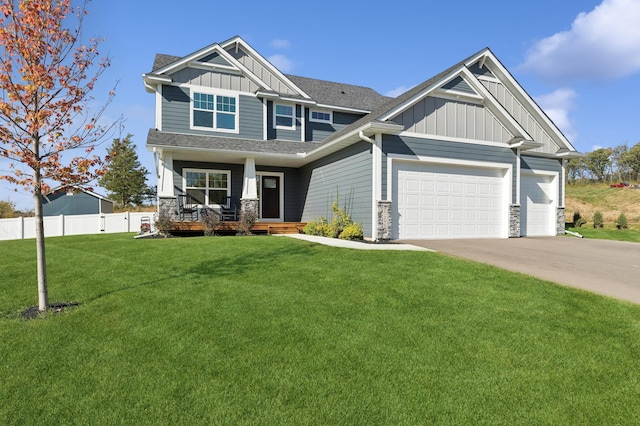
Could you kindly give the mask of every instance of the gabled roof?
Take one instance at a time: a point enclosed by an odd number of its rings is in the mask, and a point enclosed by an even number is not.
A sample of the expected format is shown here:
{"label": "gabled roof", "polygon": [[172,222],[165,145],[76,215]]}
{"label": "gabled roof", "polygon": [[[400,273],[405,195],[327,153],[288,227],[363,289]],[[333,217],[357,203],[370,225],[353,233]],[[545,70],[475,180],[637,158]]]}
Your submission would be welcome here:
{"label": "gabled roof", "polygon": [[47,196],[54,194],[60,191],[64,191],[66,192],[71,189],[76,192],[83,192],[91,196],[107,202],[114,203],[113,201],[103,196],[92,191],[82,187],[78,185],[73,185],[69,186],[60,186],[52,189],[42,196],[47,200]]}
{"label": "gabled roof", "polygon": [[283,95],[286,99],[297,100],[321,107],[335,107],[362,113],[366,113],[391,98],[383,96],[370,88],[291,75],[282,73],[266,59],[259,54],[241,38],[236,36],[222,43],[215,43],[183,57],[164,54],[156,54],[151,73],[142,74],[148,89],[152,92],[152,86],[159,83],[166,84],[172,82],[168,75],[214,53],[218,54],[224,58],[230,67],[246,76],[260,87],[258,94],[274,98],[278,98],[280,94],[271,88],[269,84],[242,64],[225,50],[236,45],[269,71],[294,93]]}

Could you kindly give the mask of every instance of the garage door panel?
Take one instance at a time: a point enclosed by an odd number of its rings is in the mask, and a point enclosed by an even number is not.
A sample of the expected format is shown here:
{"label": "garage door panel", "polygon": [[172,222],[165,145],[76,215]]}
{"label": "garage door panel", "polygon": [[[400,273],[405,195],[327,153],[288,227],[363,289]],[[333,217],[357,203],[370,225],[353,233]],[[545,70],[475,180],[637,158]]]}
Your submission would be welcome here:
{"label": "garage door panel", "polygon": [[[397,238],[455,238],[478,237],[506,237],[505,217],[508,204],[504,201],[505,193],[505,170],[494,170],[475,167],[468,167],[406,162],[396,162],[393,169],[394,177],[393,198],[398,201],[397,209],[394,213],[394,227]],[[407,187],[405,180],[418,181],[420,190],[417,195],[414,190]],[[412,197],[418,195],[420,200],[418,208],[413,200],[405,202],[409,193]],[[421,214],[417,216],[413,212],[419,208]]]}
{"label": "garage door panel", "polygon": [[555,180],[553,176],[547,175],[523,175],[521,181],[521,236],[550,236],[555,235],[555,189],[554,191]]}

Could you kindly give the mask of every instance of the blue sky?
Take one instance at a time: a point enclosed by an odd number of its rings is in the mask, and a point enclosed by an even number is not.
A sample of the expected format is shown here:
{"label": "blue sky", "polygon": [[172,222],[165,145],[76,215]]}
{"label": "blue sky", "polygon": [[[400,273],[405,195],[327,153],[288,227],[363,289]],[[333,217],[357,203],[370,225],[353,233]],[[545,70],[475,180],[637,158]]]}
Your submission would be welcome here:
{"label": "blue sky", "polygon": [[[640,88],[640,0],[603,0],[515,2],[511,0],[461,1],[397,1],[378,5],[370,1],[288,1],[268,2],[248,0],[240,2],[201,0],[143,2],[111,0],[89,2],[84,35],[104,37],[100,52],[112,57],[112,65],[103,75],[94,93],[96,105],[100,105],[115,82],[119,81],[115,97],[106,114],[114,119],[121,115],[126,119],[123,134],[132,133],[142,163],[150,172],[149,181],[155,185],[153,158],[144,146],[147,132],[154,124],[154,95],[145,92],[141,75],[150,70],[156,53],[184,56],[210,44],[239,35],[285,73],[370,87],[381,93],[394,96],[425,80],[485,47],[489,47],[562,130],[578,151],[587,152],[599,147],[615,146],[626,143],[631,146],[640,141],[640,121],[638,117]],[[31,196],[20,189],[17,193],[6,182],[0,181],[0,200],[12,200],[19,208],[33,209]],[[98,150],[105,153],[110,141]]]}

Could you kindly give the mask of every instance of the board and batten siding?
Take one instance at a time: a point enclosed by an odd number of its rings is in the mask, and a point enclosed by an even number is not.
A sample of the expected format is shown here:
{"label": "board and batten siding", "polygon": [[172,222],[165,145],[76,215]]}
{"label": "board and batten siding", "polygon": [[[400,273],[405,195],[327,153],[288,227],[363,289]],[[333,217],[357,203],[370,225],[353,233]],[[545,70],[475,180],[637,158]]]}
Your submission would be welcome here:
{"label": "board and batten siding", "polygon": [[166,132],[194,134],[208,136],[214,136],[233,137],[259,140],[263,140],[263,129],[262,122],[263,110],[262,103],[258,98],[251,96],[239,95],[239,103],[238,107],[239,121],[239,133],[233,133],[221,132],[192,129],[190,127],[190,114],[191,100],[188,88],[172,86],[163,86],[162,95],[162,130]]}
{"label": "board and batten siding", "polygon": [[301,221],[309,222],[324,216],[331,221],[331,204],[339,197],[339,207],[347,207],[348,212],[354,221],[362,224],[364,237],[371,237],[372,191],[372,162],[371,145],[365,142],[360,142],[336,153],[302,167],[300,171],[300,189],[302,209]]}
{"label": "board and batten siding", "polygon": [[[528,156],[524,154],[521,157],[521,169],[523,173],[529,170],[541,171],[545,171],[557,173],[559,177],[562,177],[563,170],[562,169],[562,159],[547,158],[534,156]],[[564,190],[562,183],[563,179],[559,178],[558,181],[558,188],[559,200],[562,200],[564,196],[563,190]]]}
{"label": "board and batten siding", "polygon": [[236,46],[231,46],[225,50],[230,54],[273,90],[281,94],[295,95],[296,93],[284,84],[281,79],[249,55],[241,48],[236,49]]}
{"label": "board and batten siding", "polygon": [[535,149],[534,152],[549,153],[556,153],[559,148],[548,133],[544,130],[540,123],[535,120],[532,116],[519,101],[503,84],[496,80],[480,79],[482,83],[494,97],[507,111],[526,131],[533,139],[533,140],[544,144],[543,147]]}
{"label": "board and batten siding", "polygon": [[204,87],[251,93],[256,92],[259,88],[256,84],[242,75],[219,72],[215,72],[208,70],[192,68],[184,68],[171,75],[173,82],[179,84],[187,84]]}
{"label": "board and batten siding", "polygon": [[333,119],[332,123],[325,123],[313,122],[309,120],[310,114],[310,110],[306,108],[306,120],[307,124],[306,129],[306,141],[320,142],[347,126],[358,120],[362,115],[340,112],[335,111],[332,113]]}
{"label": "board and batten siding", "polygon": [[415,133],[456,138],[506,143],[514,137],[490,111],[482,105],[473,103],[428,96],[392,119],[396,123],[404,126],[405,131]]}
{"label": "board and batten siding", "polygon": [[515,174],[517,157],[512,149],[485,145],[427,139],[404,136],[390,135],[384,135],[382,147],[383,152],[382,171],[382,199],[389,199],[390,195],[387,186],[387,156],[390,154],[425,157],[432,157],[455,160],[462,160],[480,162],[502,163],[512,166],[512,203],[517,204],[515,198],[517,181]]}

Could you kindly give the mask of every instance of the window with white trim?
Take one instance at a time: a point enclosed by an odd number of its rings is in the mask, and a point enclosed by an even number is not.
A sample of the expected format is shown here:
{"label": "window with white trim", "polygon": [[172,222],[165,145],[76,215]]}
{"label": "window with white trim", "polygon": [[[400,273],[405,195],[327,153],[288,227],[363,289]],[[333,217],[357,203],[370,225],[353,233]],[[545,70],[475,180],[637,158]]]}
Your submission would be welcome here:
{"label": "window with white trim", "polygon": [[295,107],[291,105],[276,104],[274,107],[274,124],[275,128],[291,129],[295,129]]}
{"label": "window with white trim", "polygon": [[232,96],[226,96],[208,93],[194,92],[192,106],[192,127],[196,128],[214,130],[229,132],[237,132],[237,98]]}
{"label": "window with white trim", "polygon": [[312,110],[311,113],[310,117],[310,121],[314,122],[327,123],[332,123],[332,116],[331,112],[325,111],[320,111]]}
{"label": "window with white trim", "polygon": [[227,197],[231,195],[231,172],[223,170],[209,170],[185,169],[183,178],[184,192],[188,195],[198,204],[203,205],[224,205]]}

